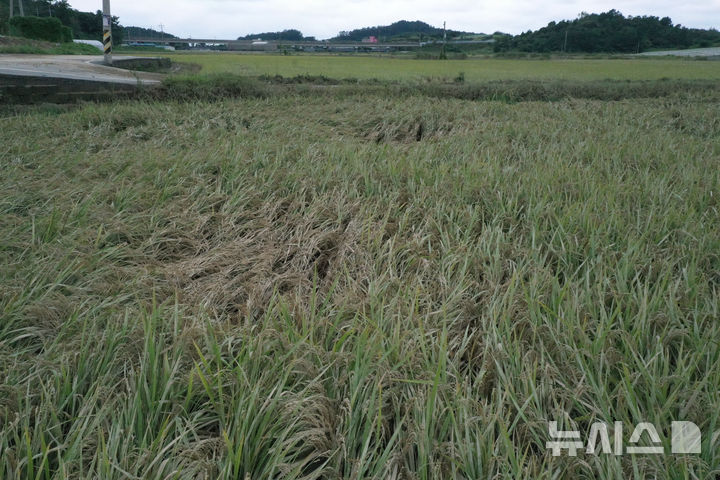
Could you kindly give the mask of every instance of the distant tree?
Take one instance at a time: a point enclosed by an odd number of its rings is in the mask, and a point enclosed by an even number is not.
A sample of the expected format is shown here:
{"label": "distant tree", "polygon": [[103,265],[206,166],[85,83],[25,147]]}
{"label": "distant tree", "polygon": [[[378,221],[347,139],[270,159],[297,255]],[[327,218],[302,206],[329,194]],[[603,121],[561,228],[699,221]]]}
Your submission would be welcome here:
{"label": "distant tree", "polygon": [[150,28],[139,27],[133,26],[127,26],[123,28],[125,37],[128,41],[134,38],[159,38],[174,39],[179,38],[174,35],[167,32],[163,32]]}
{"label": "distant tree", "polygon": [[309,38],[315,38],[313,37],[304,37],[301,31],[295,29],[283,30],[285,31],[259,33],[246,35],[237,39],[240,40],[252,40],[260,38],[260,39],[270,41],[308,41]]}
{"label": "distant tree", "polygon": [[8,19],[9,21],[9,1],[5,0],[0,2],[0,34],[3,35],[7,34],[9,30]]}
{"label": "distant tree", "polygon": [[496,40],[495,51],[548,52],[561,51],[566,47],[568,52],[593,53],[597,52],[614,53],[630,53],[657,48],[663,49],[686,48],[693,46],[708,46],[720,44],[720,33],[715,30],[688,29],[679,25],[674,25],[669,17],[660,18],[652,16],[626,17],[614,9],[607,12],[598,14],[581,13],[575,20],[570,21],[552,22],[536,31],[529,31],[508,39]]}
{"label": "distant tree", "polygon": [[[384,26],[367,27],[350,31],[342,31],[330,41],[361,41],[365,38],[372,36],[379,38],[382,41],[408,39],[418,39],[421,34],[424,39],[433,40],[431,39],[440,40],[443,36],[443,29],[434,27],[422,21],[411,21],[401,20],[390,25]],[[451,30],[447,31],[448,38],[457,38],[471,33]]]}
{"label": "distant tree", "polygon": [[[24,9],[26,16],[41,17],[55,17],[65,26],[71,29],[74,38],[100,40],[102,39],[102,15],[101,11],[93,12],[82,12],[72,8],[67,0],[24,0]],[[120,44],[123,39],[123,30],[117,17],[113,17],[112,30],[115,44]],[[7,29],[2,29],[2,25],[7,25],[7,18],[9,11],[7,0],[0,0],[0,31],[7,31]]]}
{"label": "distant tree", "polygon": [[71,29],[63,24],[56,18],[44,18],[33,16],[15,16],[9,20],[11,35],[32,39],[53,42],[72,42],[73,38]]}

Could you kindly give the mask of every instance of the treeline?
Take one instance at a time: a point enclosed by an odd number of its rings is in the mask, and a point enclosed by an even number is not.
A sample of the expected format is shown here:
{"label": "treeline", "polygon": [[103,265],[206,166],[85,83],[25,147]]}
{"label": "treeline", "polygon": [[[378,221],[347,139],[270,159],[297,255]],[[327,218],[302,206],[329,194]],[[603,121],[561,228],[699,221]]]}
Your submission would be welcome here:
{"label": "treeline", "polygon": [[494,48],[496,52],[518,51],[527,52],[624,53],[635,53],[655,49],[681,49],[695,47],[708,47],[720,44],[720,33],[716,30],[706,30],[686,28],[681,25],[674,25],[669,17],[662,18],[651,16],[625,17],[615,9],[604,13],[596,14],[583,13],[573,21],[552,22],[545,27],[533,32],[529,31],[516,36],[506,36],[497,38]]}
{"label": "treeline", "polygon": [[[360,41],[371,36],[375,36],[381,41],[395,40],[412,37],[414,40],[421,36],[429,40],[442,38],[444,33],[444,29],[434,27],[422,21],[411,21],[401,20],[390,25],[384,26],[367,27],[350,31],[342,31],[330,41]],[[466,32],[447,30],[447,37],[451,39],[467,35],[473,35]]]}
{"label": "treeline", "polygon": [[[74,39],[102,40],[102,12],[98,10],[94,13],[88,12],[82,12],[72,8],[66,0],[14,0],[14,15],[21,15],[39,17],[53,17],[59,19],[63,25],[72,29]],[[9,7],[9,0],[0,0],[0,30],[4,34],[8,33]],[[113,23],[112,27],[114,44],[120,44],[123,39],[123,30],[118,21],[118,17],[113,17]]]}
{"label": "treeline", "polygon": [[0,0],[0,35],[7,35],[9,32],[9,0]]}
{"label": "treeline", "polygon": [[124,34],[124,38],[128,41],[138,38],[163,39],[174,39],[178,38],[177,36],[170,34],[166,32],[162,32],[151,28],[147,28],[132,26],[123,27]]}
{"label": "treeline", "polygon": [[296,29],[287,30],[276,32],[267,32],[247,35],[238,37],[238,40],[252,40],[261,39],[265,41],[316,41],[315,37],[305,37],[302,32]]}

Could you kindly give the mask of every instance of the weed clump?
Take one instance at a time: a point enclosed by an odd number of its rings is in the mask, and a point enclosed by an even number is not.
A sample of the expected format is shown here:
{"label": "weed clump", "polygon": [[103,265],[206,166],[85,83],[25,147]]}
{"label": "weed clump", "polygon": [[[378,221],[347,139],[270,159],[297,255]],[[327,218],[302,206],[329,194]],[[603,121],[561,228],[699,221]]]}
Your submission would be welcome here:
{"label": "weed clump", "polygon": [[195,75],[189,76],[170,76],[164,79],[160,87],[146,91],[151,98],[161,100],[190,101],[216,101],[229,98],[262,98],[268,96],[269,92],[263,84],[252,78],[246,76],[234,75],[215,74],[206,76]]}

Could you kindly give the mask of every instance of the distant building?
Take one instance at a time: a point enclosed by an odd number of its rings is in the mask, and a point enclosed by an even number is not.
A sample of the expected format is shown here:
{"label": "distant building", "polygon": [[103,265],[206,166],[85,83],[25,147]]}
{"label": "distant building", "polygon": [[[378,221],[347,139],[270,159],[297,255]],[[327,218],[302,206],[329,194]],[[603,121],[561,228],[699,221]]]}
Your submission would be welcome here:
{"label": "distant building", "polygon": [[378,38],[374,36],[370,36],[366,38],[364,38],[362,39],[362,43],[366,43],[377,44],[378,42]]}

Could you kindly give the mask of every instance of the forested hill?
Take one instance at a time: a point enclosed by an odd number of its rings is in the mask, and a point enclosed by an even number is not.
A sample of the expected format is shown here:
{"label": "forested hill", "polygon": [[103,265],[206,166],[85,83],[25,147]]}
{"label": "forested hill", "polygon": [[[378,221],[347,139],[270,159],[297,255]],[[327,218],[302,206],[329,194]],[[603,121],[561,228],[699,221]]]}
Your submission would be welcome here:
{"label": "forested hill", "polygon": [[[361,41],[365,38],[372,36],[378,37],[381,41],[386,41],[392,39],[399,39],[405,37],[414,39],[421,35],[426,38],[442,38],[443,34],[443,29],[434,27],[422,21],[410,21],[402,20],[387,26],[368,27],[349,31],[344,31],[339,33],[337,37],[332,38],[331,41]],[[454,38],[466,35],[473,35],[469,33],[451,30],[447,31],[448,38]]]}
{"label": "forested hill", "polygon": [[302,32],[296,29],[291,29],[275,32],[269,32],[250,34],[244,36],[238,37],[238,40],[251,40],[260,39],[268,41],[277,41],[281,40],[286,41],[315,41],[315,37],[305,37]]}
{"label": "forested hill", "polygon": [[157,38],[169,38],[173,39],[178,37],[167,32],[160,31],[150,28],[146,28],[134,26],[129,26],[127,27],[123,27],[125,32],[125,38],[129,41],[135,38],[148,38],[152,39]]}
{"label": "forested hill", "polygon": [[661,18],[650,16],[626,17],[616,10],[611,10],[605,13],[595,14],[582,14],[573,21],[552,22],[545,27],[535,31],[530,31],[513,37],[509,36],[499,39],[495,46],[495,51],[550,52],[558,51],[592,53],[596,52],[611,53],[633,53],[656,49],[679,49],[695,47],[707,47],[720,44],[720,31],[693,29],[674,24],[669,17]]}
{"label": "forested hill", "polygon": [[[63,25],[71,28],[73,32],[73,38],[82,39],[102,40],[102,14],[99,10],[94,12],[83,12],[75,9],[65,0],[23,0],[23,10],[20,12],[20,2],[14,2],[15,15],[24,14],[30,16],[59,18]],[[7,34],[7,22],[9,15],[9,2],[0,0],[0,34]],[[112,28],[115,44],[121,43],[123,39],[123,30],[118,21],[118,17],[113,17],[113,23]],[[103,5],[99,1],[98,6]]]}

